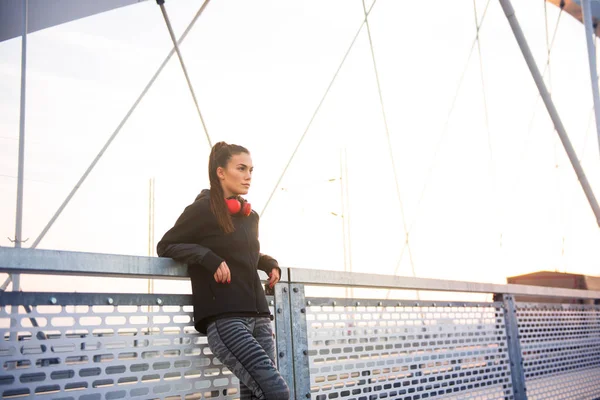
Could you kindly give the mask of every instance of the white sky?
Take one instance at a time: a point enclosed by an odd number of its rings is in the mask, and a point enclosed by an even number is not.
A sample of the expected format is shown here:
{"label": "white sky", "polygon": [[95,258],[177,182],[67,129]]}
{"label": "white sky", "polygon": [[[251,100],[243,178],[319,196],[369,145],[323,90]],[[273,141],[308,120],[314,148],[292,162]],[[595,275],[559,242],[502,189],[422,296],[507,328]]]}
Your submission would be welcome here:
{"label": "white sky", "polygon": [[[555,270],[597,275],[600,270],[600,230],[556,135],[498,2],[492,0],[480,32],[483,78],[488,110],[489,137],[486,125],[479,54],[475,46],[452,115],[444,127],[475,36],[474,8],[472,2],[431,1],[419,9],[402,1],[378,0],[372,10],[370,25],[405,217],[403,222],[398,202],[366,29],[362,31],[261,222],[262,250],[276,257],[283,266],[344,270],[342,226],[341,209],[340,183],[326,181],[340,176],[340,153],[345,147],[347,154],[350,243],[353,271],[412,275],[408,251],[399,260],[405,237],[403,225],[410,227],[410,252],[417,276],[505,283],[505,277],[540,270]],[[246,2],[240,1],[211,2],[181,47],[211,138],[241,144],[251,150],[256,170],[249,200],[260,212],[364,17],[361,1]],[[148,1],[28,35],[24,236],[33,242],[131,106],[172,46],[159,7]],[[176,56],[173,58],[85,183],[41,243],[39,248],[137,255],[148,254],[148,179],[156,178],[155,232],[156,242],[208,181],[206,168],[209,149]],[[600,160],[594,122],[583,26],[567,14],[561,16],[547,77],[559,113],[596,194],[600,199]],[[0,246],[12,246],[7,237],[14,237],[18,149],[21,42],[19,38],[0,44]],[[514,1],[517,15],[541,70],[547,55],[543,2]],[[166,5],[178,37],[201,5],[201,0],[174,0]],[[558,17],[558,8],[547,6],[550,35]],[[477,14],[480,19],[487,1],[477,0]]]}

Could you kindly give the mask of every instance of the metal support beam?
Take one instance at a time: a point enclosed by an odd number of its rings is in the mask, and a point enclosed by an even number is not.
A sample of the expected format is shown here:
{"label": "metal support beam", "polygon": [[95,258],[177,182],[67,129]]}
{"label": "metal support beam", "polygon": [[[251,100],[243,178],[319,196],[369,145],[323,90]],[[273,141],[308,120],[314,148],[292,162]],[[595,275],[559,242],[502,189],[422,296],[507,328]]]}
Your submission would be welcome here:
{"label": "metal support beam", "polygon": [[507,336],[508,351],[510,362],[510,367],[513,390],[515,400],[526,400],[527,398],[525,379],[518,327],[514,297],[507,294],[495,295],[496,300],[503,302],[504,317]]}
{"label": "metal support beam", "polygon": [[523,32],[516,17],[515,13],[510,0],[499,0],[508,21],[525,59],[552,121],[581,185],[595,216],[598,226],[600,226],[600,208],[585,174],[580,164],[575,151],[571,143],[545,84],[542,76],[536,64]]}
{"label": "metal support beam", "polygon": [[592,88],[594,111],[599,148],[600,151],[600,99],[596,58],[596,51],[594,43],[594,31],[591,7],[591,0],[581,0],[582,11],[583,15],[583,20],[585,28],[586,41],[588,53],[588,58]]}

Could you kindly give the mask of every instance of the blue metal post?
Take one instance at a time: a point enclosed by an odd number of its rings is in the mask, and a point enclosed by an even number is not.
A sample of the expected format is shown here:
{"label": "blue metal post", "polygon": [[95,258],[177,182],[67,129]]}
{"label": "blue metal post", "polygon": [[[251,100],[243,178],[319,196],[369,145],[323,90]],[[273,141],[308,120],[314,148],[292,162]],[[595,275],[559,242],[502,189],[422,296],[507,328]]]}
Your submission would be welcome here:
{"label": "blue metal post", "polygon": [[501,294],[501,298],[503,305],[509,357],[512,383],[514,396],[515,400],[527,400],[526,385],[523,364],[523,359],[521,350],[515,302],[513,296],[508,294]]}
{"label": "blue metal post", "polygon": [[274,299],[274,309],[276,336],[277,362],[278,369],[286,382],[290,390],[290,398],[295,399],[295,394],[292,333],[290,295],[289,294],[290,290],[288,282],[275,284]]}
{"label": "blue metal post", "polygon": [[290,284],[290,290],[291,318],[292,336],[294,373],[295,399],[311,399],[310,386],[310,377],[307,328],[306,309],[307,305],[306,303],[304,285],[300,284]]}

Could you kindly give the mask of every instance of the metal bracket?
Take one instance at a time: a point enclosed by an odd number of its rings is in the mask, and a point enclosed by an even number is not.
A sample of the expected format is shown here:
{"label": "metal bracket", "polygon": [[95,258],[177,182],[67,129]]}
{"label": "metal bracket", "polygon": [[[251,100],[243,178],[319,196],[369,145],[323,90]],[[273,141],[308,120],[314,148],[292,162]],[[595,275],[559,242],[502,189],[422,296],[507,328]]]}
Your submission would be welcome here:
{"label": "metal bracket", "polygon": [[12,239],[11,237],[7,237],[8,240],[12,243],[25,243],[30,239],[28,238],[24,240]]}

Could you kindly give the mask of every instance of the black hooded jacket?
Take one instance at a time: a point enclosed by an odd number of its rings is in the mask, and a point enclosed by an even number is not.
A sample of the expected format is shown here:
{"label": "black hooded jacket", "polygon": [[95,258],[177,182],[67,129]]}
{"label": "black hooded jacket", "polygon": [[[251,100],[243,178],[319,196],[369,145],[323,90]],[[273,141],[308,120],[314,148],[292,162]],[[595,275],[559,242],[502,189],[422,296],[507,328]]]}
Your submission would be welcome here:
{"label": "black hooded jacket", "polygon": [[[206,189],[199,194],[194,202],[186,208],[175,224],[163,237],[157,246],[157,252],[160,257],[169,257],[188,265],[188,272],[191,278],[193,297],[195,328],[202,333],[206,333],[208,323],[216,319],[228,316],[271,316],[257,269],[270,273],[275,267],[281,273],[276,260],[266,255],[261,254],[258,238],[259,215],[253,210],[248,217],[240,216],[231,216],[235,231],[224,235],[210,207],[210,191]],[[217,283],[214,278],[214,274],[223,260],[227,263],[231,273],[231,283]]]}

